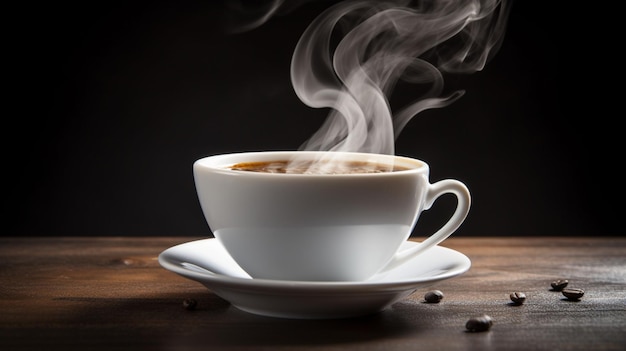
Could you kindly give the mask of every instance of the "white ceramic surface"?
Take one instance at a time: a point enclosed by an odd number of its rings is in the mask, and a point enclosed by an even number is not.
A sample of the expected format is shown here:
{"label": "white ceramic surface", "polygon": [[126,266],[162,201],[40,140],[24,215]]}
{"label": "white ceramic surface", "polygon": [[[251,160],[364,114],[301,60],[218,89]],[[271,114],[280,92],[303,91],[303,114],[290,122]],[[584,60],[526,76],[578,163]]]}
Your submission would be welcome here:
{"label": "white ceramic surface", "polygon": [[[202,284],[214,293],[228,301],[237,308],[255,314],[276,317],[306,319],[321,319],[353,317],[380,312],[419,289],[427,287],[437,282],[461,275],[471,267],[470,259],[457,251],[439,246],[435,246],[420,255],[393,269],[376,275],[366,281],[354,282],[286,281],[279,280],[253,279],[240,268],[216,239],[203,239],[174,246],[162,252],[159,256],[159,263],[166,269]],[[401,245],[401,250],[411,249],[419,243],[408,241]]]}
{"label": "white ceramic surface", "polygon": [[[362,153],[285,151],[224,154],[206,157],[196,161],[193,166],[195,184],[200,204],[210,229],[238,264],[254,278],[289,280],[328,281],[361,281],[369,278],[382,269],[391,269],[444,240],[460,226],[469,211],[470,195],[464,184],[451,178],[430,184],[428,179],[429,167],[425,162],[407,157]],[[399,166],[406,169],[392,172],[347,174],[293,174],[240,171],[229,169],[232,165],[243,162],[286,161],[301,158],[312,161],[323,157],[325,162],[338,160],[381,164],[389,167]],[[421,244],[415,245],[401,254],[397,254],[399,248],[409,237],[422,211],[429,209],[442,194],[452,194],[457,197],[458,205],[448,222]]]}

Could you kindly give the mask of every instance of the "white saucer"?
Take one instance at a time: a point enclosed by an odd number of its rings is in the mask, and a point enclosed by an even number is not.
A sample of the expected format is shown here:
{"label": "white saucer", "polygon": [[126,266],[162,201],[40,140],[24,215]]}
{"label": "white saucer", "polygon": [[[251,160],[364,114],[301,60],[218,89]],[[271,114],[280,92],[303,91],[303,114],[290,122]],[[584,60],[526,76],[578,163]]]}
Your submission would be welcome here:
{"label": "white saucer", "polygon": [[[159,256],[159,262],[164,268],[182,276],[201,283],[217,295],[227,300],[237,308],[255,314],[275,317],[313,319],[352,317],[380,312],[400,300],[414,293],[417,289],[429,286],[437,282],[457,276],[469,270],[471,263],[468,257],[454,250],[438,246],[433,247],[410,261],[383,274],[379,274],[365,281],[355,282],[320,282],[253,279],[238,266],[216,239],[203,239],[174,246],[162,252]],[[419,243],[407,240],[400,249],[406,249]]]}

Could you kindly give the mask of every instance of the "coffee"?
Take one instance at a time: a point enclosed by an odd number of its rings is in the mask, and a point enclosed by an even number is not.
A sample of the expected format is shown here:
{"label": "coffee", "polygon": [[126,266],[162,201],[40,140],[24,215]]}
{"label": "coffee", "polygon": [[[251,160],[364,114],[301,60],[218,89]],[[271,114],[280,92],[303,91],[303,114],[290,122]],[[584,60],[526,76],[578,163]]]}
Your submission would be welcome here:
{"label": "coffee", "polygon": [[584,289],[574,288],[563,288],[562,293],[567,299],[571,300],[576,301],[583,297],[584,293]]}
{"label": "coffee", "polygon": [[526,295],[522,292],[515,292],[510,294],[510,298],[514,305],[521,305],[525,302],[526,298]]}
{"label": "coffee", "polygon": [[566,279],[560,279],[553,281],[551,284],[552,289],[555,291],[562,291],[568,285],[569,281]]}
{"label": "coffee", "polygon": [[438,303],[442,300],[444,296],[442,292],[439,290],[434,290],[427,292],[424,296],[425,301],[428,303]]}
{"label": "coffee", "polygon": [[474,317],[470,319],[466,322],[466,329],[471,332],[481,332],[489,330],[493,324],[493,321],[491,317],[485,314],[480,316]]}
{"label": "coffee", "polygon": [[228,168],[233,170],[242,171],[269,173],[310,174],[349,174],[372,173],[379,173],[400,171],[409,169],[409,168],[396,165],[391,165],[361,161],[322,161],[318,162],[310,161],[300,161],[292,162],[284,160],[276,161],[248,162],[234,164]]}

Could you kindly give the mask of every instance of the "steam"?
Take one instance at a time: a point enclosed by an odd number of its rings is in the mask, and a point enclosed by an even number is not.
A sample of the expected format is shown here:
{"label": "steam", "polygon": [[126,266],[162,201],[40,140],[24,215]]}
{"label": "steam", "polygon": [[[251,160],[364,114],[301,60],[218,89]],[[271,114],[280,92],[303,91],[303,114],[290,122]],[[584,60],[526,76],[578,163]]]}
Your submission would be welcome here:
{"label": "steam", "polygon": [[249,31],[261,26],[275,16],[282,16],[294,10],[304,4],[315,0],[266,0],[266,2],[260,1],[230,0],[224,4],[229,8],[231,14],[236,14],[236,18],[231,18],[232,23],[229,29],[230,32],[235,33]]}
{"label": "steam", "polygon": [[[458,73],[467,74],[482,70],[501,45],[510,8],[509,0],[459,0],[383,1],[363,0],[339,2],[320,14],[306,29],[295,48],[291,65],[291,79],[296,94],[303,103],[314,108],[329,108],[331,112],[319,130],[301,146],[300,150],[345,151],[394,154],[394,141],[410,120],[424,110],[448,106],[463,95],[463,90],[443,96],[444,73]],[[394,88],[399,80],[418,85],[421,94],[406,106],[392,110],[389,100]],[[269,13],[253,24],[259,25],[270,17]],[[275,1],[271,11],[277,11],[282,1]]]}

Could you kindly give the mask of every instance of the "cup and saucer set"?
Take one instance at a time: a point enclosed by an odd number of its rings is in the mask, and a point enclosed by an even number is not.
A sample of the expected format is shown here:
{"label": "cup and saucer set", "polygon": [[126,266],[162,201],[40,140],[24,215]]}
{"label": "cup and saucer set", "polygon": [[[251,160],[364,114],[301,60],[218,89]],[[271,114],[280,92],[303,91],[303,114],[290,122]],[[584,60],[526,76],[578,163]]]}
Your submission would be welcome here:
{"label": "cup and saucer set", "polygon": [[[210,238],[180,244],[163,251],[159,256],[159,262],[165,269],[202,284],[215,294],[223,298],[239,309],[256,314],[275,317],[294,318],[343,318],[371,314],[384,310],[393,304],[421,289],[441,281],[458,276],[469,270],[471,263],[469,258],[457,251],[439,246],[434,246],[419,256],[391,270],[377,274],[367,280],[354,282],[330,281],[332,282],[254,279],[241,269],[216,239]],[[419,243],[408,241],[401,245],[401,250],[411,248]]]}
{"label": "cup and saucer set", "polygon": [[[164,250],[157,258],[161,266],[172,272],[201,284],[240,310],[263,316],[302,319],[324,319],[356,317],[380,312],[417,291],[444,280],[459,276],[470,269],[471,260],[462,253],[439,245],[460,226],[469,211],[470,195],[463,183],[449,178],[432,184],[428,181],[428,165],[422,161],[401,156],[360,153],[341,153],[290,151],[270,151],[227,154],[206,157],[195,162],[193,167],[196,189],[204,215],[215,237],[183,243]],[[457,207],[448,222],[422,242],[408,240],[420,214],[431,206],[439,196],[449,193],[457,197]],[[283,170],[286,162],[297,164],[299,168],[293,173]],[[323,165],[324,170],[300,171],[313,163]]]}

